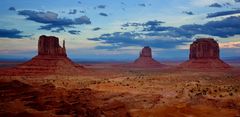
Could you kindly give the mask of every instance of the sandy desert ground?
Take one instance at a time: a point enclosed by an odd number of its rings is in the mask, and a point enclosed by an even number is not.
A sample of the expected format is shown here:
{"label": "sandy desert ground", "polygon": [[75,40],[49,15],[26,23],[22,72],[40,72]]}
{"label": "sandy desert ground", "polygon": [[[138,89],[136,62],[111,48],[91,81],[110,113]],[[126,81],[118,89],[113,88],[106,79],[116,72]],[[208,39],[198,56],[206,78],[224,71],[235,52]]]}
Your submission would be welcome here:
{"label": "sandy desert ground", "polygon": [[74,116],[87,117],[172,117],[240,117],[240,68],[236,67],[230,70],[196,71],[184,70],[172,67],[157,69],[146,69],[119,67],[119,64],[89,64],[84,66],[89,70],[86,74],[67,76],[60,75],[38,76],[1,76],[0,79],[1,82],[0,87],[0,116],[27,116],[32,117],[53,116],[51,117],[59,116],[70,117]]}

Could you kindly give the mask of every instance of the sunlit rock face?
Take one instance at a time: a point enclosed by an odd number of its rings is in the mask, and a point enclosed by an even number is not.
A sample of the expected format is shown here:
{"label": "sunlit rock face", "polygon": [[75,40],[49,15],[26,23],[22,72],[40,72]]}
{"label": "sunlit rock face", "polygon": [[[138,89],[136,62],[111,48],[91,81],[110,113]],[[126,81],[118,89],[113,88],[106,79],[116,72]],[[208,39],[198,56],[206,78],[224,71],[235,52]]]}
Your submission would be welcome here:
{"label": "sunlit rock face", "polygon": [[57,37],[51,36],[47,36],[43,35],[41,36],[40,37],[38,43],[38,55],[44,55],[59,56],[67,56],[65,46],[65,41],[63,41],[63,46],[62,48],[59,44],[59,39]]}
{"label": "sunlit rock face", "polygon": [[76,75],[86,70],[81,66],[71,61],[67,56],[66,50],[65,47],[65,43],[63,40],[63,46],[62,48],[59,44],[59,40],[57,37],[51,36],[47,36],[43,35],[39,37],[38,44],[38,55],[34,57],[30,60],[24,63],[13,68],[8,69],[3,72],[0,73],[0,74],[11,75],[49,75],[53,74],[62,75]]}
{"label": "sunlit rock face", "polygon": [[190,49],[189,60],[181,64],[180,67],[187,68],[197,68],[203,69],[201,68],[208,69],[215,69],[230,68],[230,66],[220,59],[220,54],[219,56],[220,51],[218,43],[212,38],[199,38],[190,45]]}
{"label": "sunlit rock face", "polygon": [[140,53],[140,55],[138,59],[134,61],[134,64],[132,64],[136,67],[160,67],[164,66],[157,61],[152,58],[152,51],[150,47],[149,46],[145,46],[147,47],[144,47]]}

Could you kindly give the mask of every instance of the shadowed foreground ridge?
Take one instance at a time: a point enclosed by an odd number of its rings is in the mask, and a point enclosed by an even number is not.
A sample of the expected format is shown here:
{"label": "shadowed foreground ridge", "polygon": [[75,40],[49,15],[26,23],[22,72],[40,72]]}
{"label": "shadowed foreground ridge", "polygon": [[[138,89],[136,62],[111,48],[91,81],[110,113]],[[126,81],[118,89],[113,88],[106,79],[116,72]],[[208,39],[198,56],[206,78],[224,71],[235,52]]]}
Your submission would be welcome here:
{"label": "shadowed foreground ridge", "polygon": [[67,56],[66,50],[65,47],[65,41],[63,41],[63,46],[62,48],[59,44],[59,40],[57,37],[51,36],[49,36],[41,35],[38,42],[38,55],[32,58],[31,60],[13,68],[8,69],[0,74],[13,75],[49,75],[53,74],[70,75],[76,74],[80,73],[83,69],[83,67],[76,64],[71,61]]}
{"label": "shadowed foreground ridge", "polygon": [[199,38],[190,45],[190,49],[189,60],[180,65],[181,67],[186,68],[222,68],[230,68],[230,66],[220,59],[220,54],[219,56],[220,51],[218,43],[212,38]]}
{"label": "shadowed foreground ridge", "polygon": [[[68,90],[61,88],[55,87],[52,83],[45,84],[38,86],[32,86],[17,80],[15,80],[8,82],[10,81],[4,82],[0,81],[0,103],[1,107],[0,114],[1,117],[55,117],[64,116],[68,117],[72,116],[76,117],[114,117],[117,113],[118,117],[129,117],[128,111],[123,103],[119,101],[113,101],[105,102],[98,98],[99,96],[98,92],[87,88],[83,89],[78,89]],[[24,108],[24,110],[18,108]]]}
{"label": "shadowed foreground ridge", "polygon": [[160,63],[152,58],[152,51],[150,47],[149,46],[145,46],[147,47],[144,47],[140,53],[140,54],[139,58],[135,60],[133,66],[138,67],[161,67],[164,65]]}

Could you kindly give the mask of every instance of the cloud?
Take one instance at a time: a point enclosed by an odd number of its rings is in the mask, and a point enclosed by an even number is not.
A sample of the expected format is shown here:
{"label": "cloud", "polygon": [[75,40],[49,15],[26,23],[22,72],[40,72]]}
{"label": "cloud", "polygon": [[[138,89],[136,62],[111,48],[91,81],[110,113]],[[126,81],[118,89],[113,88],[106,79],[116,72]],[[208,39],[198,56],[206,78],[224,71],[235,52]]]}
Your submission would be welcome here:
{"label": "cloud", "polygon": [[0,29],[0,37],[3,38],[19,38],[28,37],[30,36],[22,35],[20,34],[23,32],[16,29]]}
{"label": "cloud", "polygon": [[73,35],[77,35],[80,34],[81,31],[75,30],[69,30],[68,32]]}
{"label": "cloud", "polygon": [[97,27],[92,29],[93,31],[97,31],[101,29],[100,27]]}
{"label": "cloud", "polygon": [[78,11],[81,13],[85,13],[87,11],[82,10]]}
{"label": "cloud", "polygon": [[87,40],[95,41],[99,41],[104,44],[112,44],[109,46],[97,46],[96,49],[105,49],[112,50],[124,47],[133,46],[146,46],[146,45],[157,48],[174,48],[178,45],[183,45],[187,42],[188,42],[192,41],[188,39],[182,39],[182,40],[170,38],[162,37],[160,36],[156,39],[151,38],[153,37],[146,37],[146,35],[141,33],[131,32],[116,32],[112,34],[104,34],[97,38],[90,38]]}
{"label": "cloud", "polygon": [[126,5],[126,3],[122,2],[121,1],[121,5]]}
{"label": "cloud", "polygon": [[240,0],[233,0],[236,2],[240,2]]}
{"label": "cloud", "polygon": [[155,20],[151,21],[148,21],[144,23],[127,23],[122,25],[122,27],[131,27],[129,26],[136,27],[141,27],[139,26],[146,27],[157,27],[163,23],[164,23],[166,22]]}
{"label": "cloud", "polygon": [[193,15],[195,14],[191,11],[183,11],[182,13],[189,15]]}
{"label": "cloud", "polygon": [[14,7],[9,7],[9,9],[7,10],[12,11],[16,11],[16,8]]}
{"label": "cloud", "polygon": [[57,29],[63,29],[67,27],[74,27],[74,25],[80,25],[87,24],[91,24],[91,23],[90,19],[86,16],[82,16],[78,18],[73,19],[63,18],[59,18],[57,13],[55,13],[50,11],[44,12],[40,11],[24,10],[20,10],[22,11],[18,11],[18,14],[26,17],[26,20],[34,21],[35,22],[45,24],[38,29],[43,30],[51,30],[56,28]]}
{"label": "cloud", "polygon": [[99,15],[106,17],[109,15],[105,13],[100,12],[102,13],[99,13]]}
{"label": "cloud", "polygon": [[209,6],[209,7],[213,7],[220,8],[222,7],[222,5],[218,3],[214,3],[210,5]]}
{"label": "cloud", "polygon": [[[148,31],[152,31],[154,32],[159,31],[155,34],[158,34],[173,37],[182,37],[191,38],[196,35],[198,34],[202,34],[207,35],[216,36],[220,37],[225,38],[236,35],[240,34],[240,29],[239,31],[240,25],[240,17],[234,16],[232,16],[219,21],[211,21],[205,24],[193,24],[183,25],[179,27],[172,27],[158,26],[158,28],[148,28],[147,32]],[[161,29],[163,30],[158,30]],[[145,28],[144,30],[146,30]]]}
{"label": "cloud", "polygon": [[122,27],[132,27],[141,28],[142,26],[143,30],[144,31],[163,31],[168,29],[170,27],[166,27],[160,26],[164,23],[166,22],[155,20],[151,21],[148,21],[144,23],[127,23],[122,25]]}
{"label": "cloud", "polygon": [[109,34],[102,34],[101,36],[94,38],[88,38],[90,39],[88,40],[101,42],[103,44],[108,44],[105,46],[98,46],[95,48],[100,49],[116,49],[124,47],[133,46],[144,46],[148,45],[157,48],[169,49],[170,48],[175,48],[186,45],[187,43],[191,42],[193,37],[197,35],[202,35],[217,36],[223,38],[232,37],[230,36],[240,35],[240,17],[232,16],[219,21],[211,21],[205,24],[193,24],[183,25],[179,27],[163,26],[161,24],[165,22],[154,20],[155,21],[150,21],[143,23],[129,23],[122,25],[125,27],[133,26],[137,26],[142,28],[142,30],[137,32],[136,31],[124,32],[117,32]]}
{"label": "cloud", "polygon": [[97,8],[101,9],[105,9],[106,7],[106,5],[98,5]]}
{"label": "cloud", "polygon": [[72,9],[74,10],[70,10],[68,14],[76,14],[77,13],[77,9]]}
{"label": "cloud", "polygon": [[64,31],[65,33],[65,29],[62,27],[58,28],[54,30],[51,30],[51,32],[57,33],[61,33],[59,32]]}
{"label": "cloud", "polygon": [[238,8],[237,10],[225,11],[217,12],[208,14],[207,17],[207,18],[211,18],[223,16],[236,14],[240,13],[240,11]]}
{"label": "cloud", "polygon": [[141,4],[137,4],[142,7],[146,7],[146,4],[144,3],[139,3]]}
{"label": "cloud", "polygon": [[143,26],[143,24],[141,23],[125,23],[127,24],[123,24],[122,27],[128,27],[133,26],[134,27]]}
{"label": "cloud", "polygon": [[240,41],[238,42],[229,42],[221,43],[218,45],[222,48],[240,48]]}

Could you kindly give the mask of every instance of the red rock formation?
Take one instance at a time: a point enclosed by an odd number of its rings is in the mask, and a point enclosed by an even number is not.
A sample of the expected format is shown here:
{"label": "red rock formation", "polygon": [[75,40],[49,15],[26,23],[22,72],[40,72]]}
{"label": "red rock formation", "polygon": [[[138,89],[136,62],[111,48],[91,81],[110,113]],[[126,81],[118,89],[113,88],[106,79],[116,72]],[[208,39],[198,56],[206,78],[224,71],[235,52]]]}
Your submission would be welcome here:
{"label": "red rock formation", "polygon": [[152,53],[151,48],[147,46],[148,47],[144,47],[140,53],[140,57],[148,57],[152,58]]}
{"label": "red rock formation", "polygon": [[160,67],[164,66],[157,61],[152,58],[152,51],[150,47],[146,46],[147,47],[144,47],[140,53],[140,57],[136,60],[135,61],[133,64],[134,67]]}
{"label": "red rock formation", "polygon": [[5,71],[0,73],[0,74],[7,75],[48,75],[53,74],[68,75],[72,75],[80,73],[82,70],[83,72],[83,67],[72,62],[67,56],[65,47],[65,43],[63,40],[63,46],[62,48],[59,44],[59,39],[56,37],[51,36],[47,36],[43,35],[44,36],[40,36],[38,43],[38,55],[33,58],[29,61],[22,64],[14,68],[11,68]]}
{"label": "red rock formation", "polygon": [[[89,89],[74,89],[68,90],[64,88],[60,88],[51,83],[44,84],[34,85],[27,84],[20,81],[15,80],[13,81],[0,81],[0,103],[1,107],[0,116],[3,117],[33,117],[66,116],[75,117],[73,116],[84,117],[115,117],[117,114],[117,117],[130,117],[128,110],[124,103],[116,100],[103,100],[104,97],[102,93],[100,92]],[[39,116],[40,113],[45,115]],[[17,104],[13,104],[16,102],[17,100]],[[35,110],[33,111],[27,111],[29,110]]]}
{"label": "red rock formation", "polygon": [[189,60],[181,64],[180,66],[186,68],[207,68],[205,69],[212,68],[230,68],[230,66],[222,61],[219,56],[219,52],[220,52],[218,43],[212,38],[199,38],[190,45],[190,49]]}
{"label": "red rock formation", "polygon": [[51,36],[47,36],[43,35],[41,36],[40,37],[38,43],[38,55],[44,55],[59,56],[67,56],[65,46],[65,41],[63,41],[63,46],[62,48],[59,44],[59,39],[57,37]]}
{"label": "red rock formation", "polygon": [[190,47],[190,52],[189,59],[218,59],[219,57],[219,46],[218,44],[214,39],[210,38],[200,38],[202,39],[198,39],[191,44]]}

